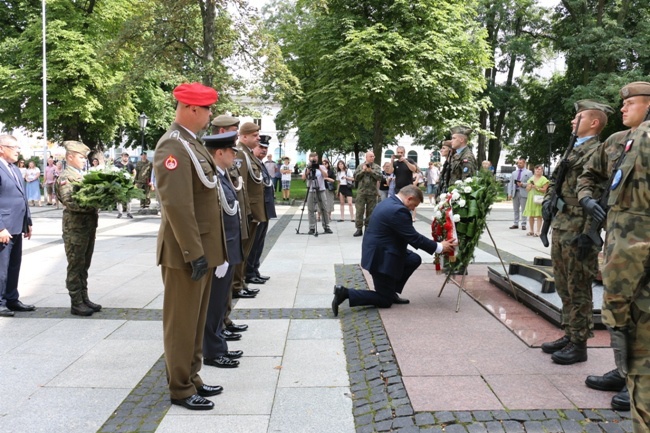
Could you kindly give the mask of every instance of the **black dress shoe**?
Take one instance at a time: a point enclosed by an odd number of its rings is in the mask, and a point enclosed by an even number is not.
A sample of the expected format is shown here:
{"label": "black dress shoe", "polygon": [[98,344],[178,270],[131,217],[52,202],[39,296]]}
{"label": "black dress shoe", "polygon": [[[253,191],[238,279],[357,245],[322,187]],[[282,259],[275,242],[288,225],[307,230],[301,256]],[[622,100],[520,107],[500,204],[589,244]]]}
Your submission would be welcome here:
{"label": "black dress shoe", "polygon": [[541,348],[544,353],[551,354],[564,348],[571,340],[566,335],[556,340],[551,342],[542,343]]}
{"label": "black dress shoe", "polygon": [[316,234],[315,229],[311,229],[308,231],[308,235],[312,235]]}
{"label": "black dress shoe", "polygon": [[199,396],[204,397],[209,397],[214,396],[219,394],[223,392],[223,387],[218,385],[217,386],[213,386],[205,384],[198,388],[197,387],[197,392]]}
{"label": "black dress shoe", "polygon": [[611,405],[614,410],[621,411],[630,411],[630,399],[629,392],[626,385],[626,387],[613,397],[611,401]]}
{"label": "black dress shoe", "polygon": [[396,304],[409,304],[410,302],[410,300],[405,298],[400,297],[396,292],[395,297],[393,303]]}
{"label": "black dress shoe", "polygon": [[353,235],[354,237],[358,237],[363,235],[363,233],[361,229],[357,229]]}
{"label": "black dress shoe", "polygon": [[224,355],[223,356],[228,358],[231,359],[238,359],[242,357],[243,355],[243,351],[241,350],[236,350],[234,351],[229,351]]}
{"label": "black dress shoe", "polygon": [[14,300],[16,301],[7,301],[6,306],[9,310],[14,311],[24,312],[28,311],[32,311],[36,310],[34,305],[30,305],[24,304],[19,300]]}
{"label": "black dress shoe", "polygon": [[226,341],[236,341],[241,339],[242,338],[241,334],[235,333],[232,332],[227,330],[223,330],[222,333]]}
{"label": "black dress shoe", "polygon": [[240,325],[237,325],[233,323],[230,325],[226,326],[225,330],[236,333],[237,332],[243,332],[247,330],[248,329],[248,325],[244,324]]}
{"label": "black dress shoe", "polygon": [[0,306],[0,317],[11,317],[15,316],[15,313],[6,307],[4,306]]}
{"label": "black dress shoe", "polygon": [[206,365],[222,368],[235,368],[239,366],[239,361],[234,360],[224,356],[214,358],[204,358],[203,363]]}
{"label": "black dress shoe", "polygon": [[626,382],[625,378],[621,376],[617,369],[615,369],[606,373],[602,376],[594,376],[592,375],[588,376],[585,382],[588,387],[593,389],[607,391],[614,391],[619,392],[626,386]]}
{"label": "black dress shoe", "polygon": [[562,365],[571,365],[580,362],[584,362],[588,360],[586,342],[578,343],[569,342],[563,349],[557,351],[552,354],[551,359],[556,363]]}
{"label": "black dress shoe", "polygon": [[333,231],[328,227],[324,229],[324,233],[327,234],[333,234]]}
{"label": "black dress shoe", "polygon": [[259,278],[266,281],[270,279],[270,276],[266,276],[258,274],[257,277],[258,278]]}
{"label": "black dress shoe", "polygon": [[197,394],[191,396],[184,399],[171,399],[171,403],[175,405],[179,405],[184,407],[190,410],[210,410],[214,408],[214,403]]}
{"label": "black dress shoe", "polygon": [[251,292],[245,289],[243,289],[236,292],[233,294],[233,298],[253,298],[257,295],[255,293],[251,293]]}
{"label": "black dress shoe", "polygon": [[334,297],[331,305],[334,316],[338,316],[338,306],[343,302],[349,297],[348,293],[348,289],[343,286],[339,285],[334,285]]}
{"label": "black dress shoe", "polygon": [[251,284],[265,284],[266,280],[261,279],[255,276],[256,277],[246,278],[245,281],[246,283]]}

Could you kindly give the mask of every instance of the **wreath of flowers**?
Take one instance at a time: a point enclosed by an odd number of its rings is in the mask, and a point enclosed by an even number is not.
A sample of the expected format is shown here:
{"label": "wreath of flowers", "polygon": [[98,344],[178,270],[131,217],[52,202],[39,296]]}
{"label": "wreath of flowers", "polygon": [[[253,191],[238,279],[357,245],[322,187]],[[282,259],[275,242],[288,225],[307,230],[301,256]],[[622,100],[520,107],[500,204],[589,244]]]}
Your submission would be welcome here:
{"label": "wreath of flowers", "polygon": [[136,188],[134,184],[132,175],[122,169],[113,166],[102,168],[96,167],[90,168],[81,181],[73,183],[74,189],[72,196],[81,207],[85,207],[108,210],[113,209],[116,203],[123,203],[131,201],[133,199],[140,199],[144,198],[144,192],[140,189]]}
{"label": "wreath of flowers", "polygon": [[441,272],[443,259],[446,262],[449,270],[458,271],[466,268],[473,258],[475,249],[486,226],[486,220],[499,191],[499,185],[492,174],[482,169],[476,176],[457,181],[449,188],[449,192],[440,195],[438,203],[435,208],[432,225],[432,237],[436,242],[456,238],[459,244],[451,254],[436,254],[434,258],[436,270]]}

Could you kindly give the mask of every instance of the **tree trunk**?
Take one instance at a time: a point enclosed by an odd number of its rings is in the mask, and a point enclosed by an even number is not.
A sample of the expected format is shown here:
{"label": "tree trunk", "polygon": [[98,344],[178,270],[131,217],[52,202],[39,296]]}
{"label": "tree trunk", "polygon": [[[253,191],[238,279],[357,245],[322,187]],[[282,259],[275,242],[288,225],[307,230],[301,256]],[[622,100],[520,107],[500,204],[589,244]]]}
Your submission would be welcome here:
{"label": "tree trunk", "polygon": [[213,0],[199,0],[199,4],[203,23],[203,63],[202,68],[203,72],[202,81],[205,86],[213,87],[214,75],[213,68],[215,45],[215,31],[216,9],[216,2]]}
{"label": "tree trunk", "polygon": [[[379,107],[375,106],[373,114],[373,152],[375,155],[375,159],[379,165],[380,164],[383,156],[384,139],[383,128],[383,124],[381,116],[381,111]],[[358,165],[358,159],[357,162]]]}

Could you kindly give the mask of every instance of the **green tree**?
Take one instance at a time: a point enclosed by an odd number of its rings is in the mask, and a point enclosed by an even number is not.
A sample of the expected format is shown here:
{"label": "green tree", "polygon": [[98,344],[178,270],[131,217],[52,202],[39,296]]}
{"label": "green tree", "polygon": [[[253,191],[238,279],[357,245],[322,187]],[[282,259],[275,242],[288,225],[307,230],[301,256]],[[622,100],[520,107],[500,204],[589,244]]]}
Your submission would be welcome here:
{"label": "green tree", "polygon": [[485,102],[475,98],[485,86],[481,71],[490,64],[483,32],[475,20],[474,2],[421,0],[417,1],[397,1],[375,0],[367,1],[335,0],[326,3],[306,0],[296,3],[280,2],[275,5],[275,15],[268,21],[282,48],[285,61],[291,71],[300,81],[300,92],[284,97],[282,114],[278,118],[284,128],[294,126],[298,128],[301,146],[314,149],[319,143],[313,138],[323,135],[342,143],[358,143],[360,138],[356,131],[371,131],[373,151],[380,156],[386,140],[404,134],[416,134],[424,125],[441,129],[451,121],[471,119]]}

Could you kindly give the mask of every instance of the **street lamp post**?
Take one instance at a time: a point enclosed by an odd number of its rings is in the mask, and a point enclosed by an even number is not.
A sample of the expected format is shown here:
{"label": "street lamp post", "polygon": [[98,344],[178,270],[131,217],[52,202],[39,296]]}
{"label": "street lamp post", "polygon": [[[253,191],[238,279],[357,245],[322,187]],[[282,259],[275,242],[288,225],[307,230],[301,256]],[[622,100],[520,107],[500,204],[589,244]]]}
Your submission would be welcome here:
{"label": "street lamp post", "polygon": [[148,118],[143,111],[140,116],[138,118],[139,124],[141,131],[141,143],[142,151],[144,151],[145,150],[144,133],[148,120]]}
{"label": "street lamp post", "polygon": [[550,178],[551,174],[551,166],[552,144],[552,136],[554,133],[556,128],[556,124],[551,119],[547,124],[546,126],[548,134],[549,140],[548,164],[547,178]]}

